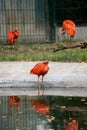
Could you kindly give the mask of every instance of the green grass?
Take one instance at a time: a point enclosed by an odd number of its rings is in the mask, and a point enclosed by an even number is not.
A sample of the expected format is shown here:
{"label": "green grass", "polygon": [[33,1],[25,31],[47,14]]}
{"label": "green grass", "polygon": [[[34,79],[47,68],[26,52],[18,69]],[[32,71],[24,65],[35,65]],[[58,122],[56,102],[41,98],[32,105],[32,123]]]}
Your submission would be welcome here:
{"label": "green grass", "polygon": [[10,45],[4,45],[6,44],[0,45],[0,61],[42,61],[47,59],[51,61],[55,61],[68,62],[87,62],[87,49],[82,49],[78,48],[74,49],[70,49],[58,51],[54,53],[53,51],[57,46],[57,44],[55,43],[43,43],[43,44],[36,43],[34,44],[15,44],[13,49],[12,47],[11,49]]}

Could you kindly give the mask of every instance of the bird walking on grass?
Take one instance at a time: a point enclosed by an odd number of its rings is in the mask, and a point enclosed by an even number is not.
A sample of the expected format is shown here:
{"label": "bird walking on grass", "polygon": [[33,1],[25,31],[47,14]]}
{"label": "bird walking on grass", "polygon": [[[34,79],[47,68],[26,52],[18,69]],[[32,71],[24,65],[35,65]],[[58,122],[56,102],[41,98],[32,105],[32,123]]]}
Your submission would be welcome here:
{"label": "bird walking on grass", "polygon": [[[49,69],[48,65],[49,61],[47,60],[41,63],[37,63],[30,71],[30,74],[34,74],[38,76],[38,96],[40,93],[40,82],[39,79],[41,75],[42,77],[42,83],[43,85],[43,80],[45,75],[48,73]],[[43,86],[43,94],[44,92],[44,84]]]}
{"label": "bird walking on grass", "polygon": [[70,37],[70,38],[75,36],[76,32],[76,27],[75,23],[71,20],[64,20],[62,26],[62,34],[63,34],[67,33]]}
{"label": "bird walking on grass", "polygon": [[16,42],[20,34],[19,35],[18,27],[15,27],[13,31],[9,31],[8,34],[8,36],[7,36],[9,44],[12,45]]}

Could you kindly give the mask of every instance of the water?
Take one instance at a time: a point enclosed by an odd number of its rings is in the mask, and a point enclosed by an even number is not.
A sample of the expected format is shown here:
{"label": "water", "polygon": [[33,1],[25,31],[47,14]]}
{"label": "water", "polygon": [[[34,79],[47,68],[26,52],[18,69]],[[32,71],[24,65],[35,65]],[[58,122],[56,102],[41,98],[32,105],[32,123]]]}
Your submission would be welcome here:
{"label": "water", "polygon": [[[17,110],[15,106],[11,106],[9,102],[9,96],[1,96],[0,99],[0,129],[3,130],[65,130],[64,125],[64,121],[65,119],[68,123],[69,122],[73,119],[78,121],[78,130],[87,130],[87,97],[81,97],[55,96],[19,96],[21,101],[19,108]],[[39,101],[38,100],[42,102],[42,105],[46,101],[48,104],[45,103],[47,106],[46,105],[47,111],[49,107],[49,111],[50,115],[46,114],[42,114],[37,111],[31,104],[30,102],[31,100],[35,101]],[[43,99],[45,100],[43,103],[42,101]],[[41,110],[40,106],[39,109],[40,110]],[[37,102],[36,104],[38,104]]]}

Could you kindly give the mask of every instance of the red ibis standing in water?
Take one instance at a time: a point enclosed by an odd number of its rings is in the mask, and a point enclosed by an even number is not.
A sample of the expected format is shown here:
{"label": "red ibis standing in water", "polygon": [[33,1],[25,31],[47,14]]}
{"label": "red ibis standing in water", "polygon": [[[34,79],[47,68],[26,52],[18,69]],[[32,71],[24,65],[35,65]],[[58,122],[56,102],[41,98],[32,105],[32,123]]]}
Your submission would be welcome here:
{"label": "red ibis standing in water", "polygon": [[76,32],[76,27],[75,23],[71,20],[64,20],[62,26],[62,34],[63,34],[67,33],[70,37],[70,38],[75,36]]}
{"label": "red ibis standing in water", "polygon": [[[42,85],[43,83],[43,79],[45,75],[46,75],[49,70],[48,63],[49,63],[47,59],[46,61],[45,61],[42,63],[38,63],[30,70],[30,74],[34,74],[38,76],[38,95],[39,93],[39,89],[40,85],[39,84],[39,77],[42,76]],[[44,86],[43,85],[43,87],[44,87]],[[43,90],[43,92],[44,92],[44,91]]]}

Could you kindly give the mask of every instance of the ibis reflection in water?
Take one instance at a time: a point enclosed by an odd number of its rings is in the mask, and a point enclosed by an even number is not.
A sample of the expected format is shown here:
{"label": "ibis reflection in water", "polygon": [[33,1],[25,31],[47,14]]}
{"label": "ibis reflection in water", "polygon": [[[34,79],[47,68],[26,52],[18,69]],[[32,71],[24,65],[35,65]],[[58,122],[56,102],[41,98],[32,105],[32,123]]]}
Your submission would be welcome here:
{"label": "ibis reflection in water", "polygon": [[54,96],[21,96],[17,95],[13,96],[13,95],[11,96],[1,96],[0,99],[0,128],[3,130],[43,130],[87,130],[87,97],[72,97]]}
{"label": "ibis reflection in water", "polygon": [[64,118],[64,122],[65,130],[78,130],[78,121],[73,119],[69,122],[67,122]]}
{"label": "ibis reflection in water", "polygon": [[9,98],[9,102],[11,106],[15,106],[18,111],[21,103],[21,100],[19,96],[10,96]]}
{"label": "ibis reflection in water", "polygon": [[43,98],[43,99],[34,100],[30,100],[30,102],[34,109],[41,114],[45,115],[48,119],[50,116],[50,106],[48,102]]}

